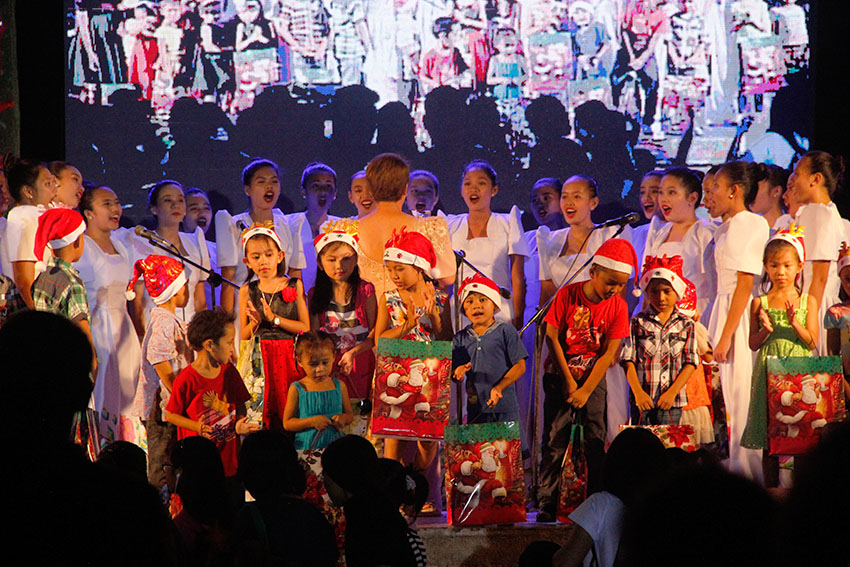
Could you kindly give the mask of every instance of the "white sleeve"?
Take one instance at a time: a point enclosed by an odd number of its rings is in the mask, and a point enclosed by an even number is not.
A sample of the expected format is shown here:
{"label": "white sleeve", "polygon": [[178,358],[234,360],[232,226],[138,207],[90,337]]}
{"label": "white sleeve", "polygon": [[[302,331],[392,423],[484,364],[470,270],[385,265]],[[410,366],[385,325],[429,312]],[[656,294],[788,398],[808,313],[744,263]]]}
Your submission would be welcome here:
{"label": "white sleeve", "polygon": [[832,261],[836,260],[841,243],[843,239],[844,229],[840,216],[834,206],[818,204],[809,204],[801,208],[796,218],[797,223],[805,228],[804,236],[806,257],[806,261]]}
{"label": "white sleeve", "polygon": [[7,226],[6,237],[8,241],[8,249],[10,253],[9,262],[29,261],[36,262],[36,257],[34,251],[35,234],[37,230],[37,223],[31,223],[27,217],[15,217],[9,220]]}
{"label": "white sleeve", "polygon": [[221,208],[215,215],[217,258],[219,267],[237,267],[242,255],[238,249],[239,234],[236,234],[235,225],[232,217],[227,210]]}
{"label": "white sleeve", "polygon": [[[293,269],[302,269],[306,267],[306,261],[303,243],[301,237],[302,226],[307,216],[296,213],[289,215],[284,215],[284,222],[282,227],[276,223],[284,248],[288,248],[286,256],[286,263],[288,268]],[[283,235],[285,229],[289,232]]]}
{"label": "white sleeve", "polygon": [[509,225],[508,236],[508,255],[519,255],[527,257],[530,255],[526,239],[522,227],[520,219],[520,209],[514,204],[508,216]]}
{"label": "white sleeve", "polygon": [[549,266],[550,256],[548,248],[549,246],[549,241],[551,232],[549,228],[545,226],[541,226],[537,230],[536,236],[537,240],[537,247],[539,262],[539,277],[541,282],[547,280],[553,280]]}
{"label": "white sleeve", "polygon": [[95,269],[94,262],[94,252],[91,250],[92,242],[86,242],[81,259],[73,264],[73,266],[78,272],[80,278],[86,287],[88,289],[94,280]]}
{"label": "white sleeve", "polygon": [[[198,247],[198,252],[200,259],[198,263],[206,269],[210,269],[210,264],[209,251],[207,247],[204,233],[202,228],[197,226],[194,233],[195,241]],[[199,271],[199,281],[205,281],[209,278],[209,274],[200,270]]]}
{"label": "white sleeve", "polygon": [[763,270],[763,252],[769,236],[769,226],[763,217],[749,212],[741,212],[731,219],[724,248],[724,267],[728,269],[749,274],[760,274]]}

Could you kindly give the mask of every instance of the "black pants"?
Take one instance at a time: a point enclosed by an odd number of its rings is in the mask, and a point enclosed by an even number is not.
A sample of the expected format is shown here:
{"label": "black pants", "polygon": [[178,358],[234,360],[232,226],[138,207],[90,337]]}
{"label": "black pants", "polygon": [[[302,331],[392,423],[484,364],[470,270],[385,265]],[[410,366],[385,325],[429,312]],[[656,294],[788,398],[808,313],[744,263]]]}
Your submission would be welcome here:
{"label": "black pants", "polygon": [[148,480],[161,494],[165,486],[169,492],[173,492],[175,481],[172,474],[164,469],[163,465],[170,462],[172,453],[177,441],[177,430],[176,426],[163,420],[162,412],[160,406],[160,394],[158,390],[153,406],[148,419],[143,421],[146,430],[148,450]]}
{"label": "black pants", "polygon": [[574,410],[564,399],[562,387],[563,378],[556,374],[543,375],[544,401],[544,440],[540,473],[538,478],[537,501],[539,509],[554,513],[557,506],[561,466],[569,441],[571,425],[578,423],[584,426],[584,448],[587,461],[588,477],[588,494],[601,490],[601,466],[604,455],[604,447],[606,435],[606,385],[604,376],[590,396],[585,406],[579,410]]}

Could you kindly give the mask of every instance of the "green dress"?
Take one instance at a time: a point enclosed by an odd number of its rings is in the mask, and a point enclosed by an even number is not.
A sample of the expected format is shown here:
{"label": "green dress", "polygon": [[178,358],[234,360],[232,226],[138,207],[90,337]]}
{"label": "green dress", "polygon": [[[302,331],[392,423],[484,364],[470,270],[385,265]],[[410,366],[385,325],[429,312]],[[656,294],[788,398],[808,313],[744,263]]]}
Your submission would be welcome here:
{"label": "green dress", "polygon": [[[768,424],[767,407],[767,357],[812,357],[812,351],[800,340],[788,319],[786,310],[769,308],[766,294],[759,297],[761,307],[767,314],[773,326],[774,330],[760,348],[753,368],[750,403],[747,423],[742,438],[740,446],[751,449],[764,449],[768,447],[767,428]],[[795,319],[805,327],[807,316],[807,294],[803,293],[800,298],[800,307],[795,310]]]}

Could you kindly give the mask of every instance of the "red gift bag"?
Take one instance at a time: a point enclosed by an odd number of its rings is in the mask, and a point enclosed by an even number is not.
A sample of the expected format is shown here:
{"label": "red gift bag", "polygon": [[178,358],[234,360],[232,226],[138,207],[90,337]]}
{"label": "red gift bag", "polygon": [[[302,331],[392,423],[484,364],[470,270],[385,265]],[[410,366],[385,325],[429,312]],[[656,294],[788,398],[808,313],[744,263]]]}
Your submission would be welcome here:
{"label": "red gift bag", "polygon": [[571,425],[570,439],[564,455],[559,482],[559,495],[556,515],[558,520],[565,523],[571,523],[569,516],[587,497],[587,466],[583,443],[583,427],[579,425]]}

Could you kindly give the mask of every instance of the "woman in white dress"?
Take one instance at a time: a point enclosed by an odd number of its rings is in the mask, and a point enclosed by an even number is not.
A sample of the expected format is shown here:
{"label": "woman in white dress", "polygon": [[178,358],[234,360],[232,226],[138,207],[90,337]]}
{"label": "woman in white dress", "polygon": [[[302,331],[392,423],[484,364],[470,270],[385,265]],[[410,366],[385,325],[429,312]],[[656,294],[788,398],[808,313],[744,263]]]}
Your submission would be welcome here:
{"label": "woman in white dress", "polygon": [[643,264],[645,247],[649,234],[657,231],[665,222],[658,203],[658,196],[660,189],[663,172],[659,171],[650,171],[643,176],[639,190],[640,202],[643,215],[650,222],[636,227],[632,231],[632,242],[641,267]]}
{"label": "woman in white dress", "polygon": [[512,322],[516,328],[521,328],[525,305],[524,262],[529,255],[528,248],[521,225],[519,207],[513,206],[509,214],[493,213],[490,206],[492,198],[497,195],[499,189],[496,173],[488,163],[481,160],[474,160],[464,168],[461,192],[469,211],[467,214],[449,215],[447,219],[453,250],[464,250],[466,259],[500,287],[511,290],[511,299],[502,301],[497,317],[507,322]]}
{"label": "woman in white dress", "polygon": [[85,246],[83,256],[75,265],[86,288],[91,316],[91,332],[98,360],[97,374],[94,390],[94,403],[100,419],[99,428],[103,443],[121,440],[138,443],[141,424],[138,418],[129,417],[138,381],[141,357],[140,341],[130,317],[125,292],[133,272],[133,251],[118,239],[112,237],[112,232],[118,229],[122,211],[121,205],[115,193],[109,187],[96,187],[85,191],[80,202],[80,209],[86,221]]}
{"label": "woman in white dress", "polygon": [[666,171],[661,183],[658,205],[667,223],[647,240],[645,256],[671,256],[680,255],[683,259],[683,276],[694,284],[697,294],[697,311],[703,324],[709,322],[711,309],[716,293],[716,282],[713,241],[715,226],[711,223],[698,219],[695,212],[700,203],[702,196],[701,180],[695,172],[683,167],[673,167]]}
{"label": "woman in white dress", "polygon": [[754,354],[749,348],[749,318],[744,313],[753,295],[756,276],[763,271],[763,251],[769,237],[769,227],[764,218],[746,210],[745,201],[757,193],[759,180],[765,176],[763,166],[745,162],[731,162],[723,165],[714,176],[713,186],[706,191],[705,204],[711,217],[720,217],[723,222],[716,230],[714,255],[717,278],[717,294],[708,328],[714,347],[715,360],[719,363],[720,375],[728,415],[729,435],[730,469],[758,481],[762,479],[761,451],[742,448],[740,444],[748,413]]}
{"label": "woman in white dress", "polygon": [[[210,265],[209,255],[202,229],[198,226],[193,235],[180,232],[180,225],[186,213],[186,205],[182,184],[173,180],[164,180],[153,186],[148,197],[150,210],[156,220],[155,234],[168,242],[182,255],[208,269]],[[188,324],[195,312],[206,308],[206,296],[204,286],[208,274],[188,263],[184,265],[187,275],[190,295],[187,307],[176,310],[176,316]],[[148,293],[141,278],[135,285],[135,296],[131,313],[138,336],[143,337],[151,309],[155,306]],[[141,237],[135,237],[133,241],[134,245],[134,260],[142,259],[152,254],[170,256],[169,252],[152,244]]]}
{"label": "woman in white dress", "polygon": [[[840,280],[837,273],[836,258],[845,234],[842,220],[835,204],[831,199],[844,172],[843,160],[822,151],[813,151],[805,153],[796,164],[788,182],[791,198],[801,204],[795,215],[795,223],[803,227],[806,252],[803,274],[804,292],[808,293],[817,301],[819,308],[819,321],[823,322],[827,309],[839,301]],[[817,350],[822,355],[826,355],[826,333],[820,333]]]}
{"label": "woman in white dress", "polygon": [[783,218],[784,212],[783,194],[787,185],[789,173],[785,168],[772,164],[765,164],[767,177],[759,182],[759,189],[752,201],[746,203],[748,210],[764,217],[771,229],[771,236],[780,230],[779,226],[785,222]]}

